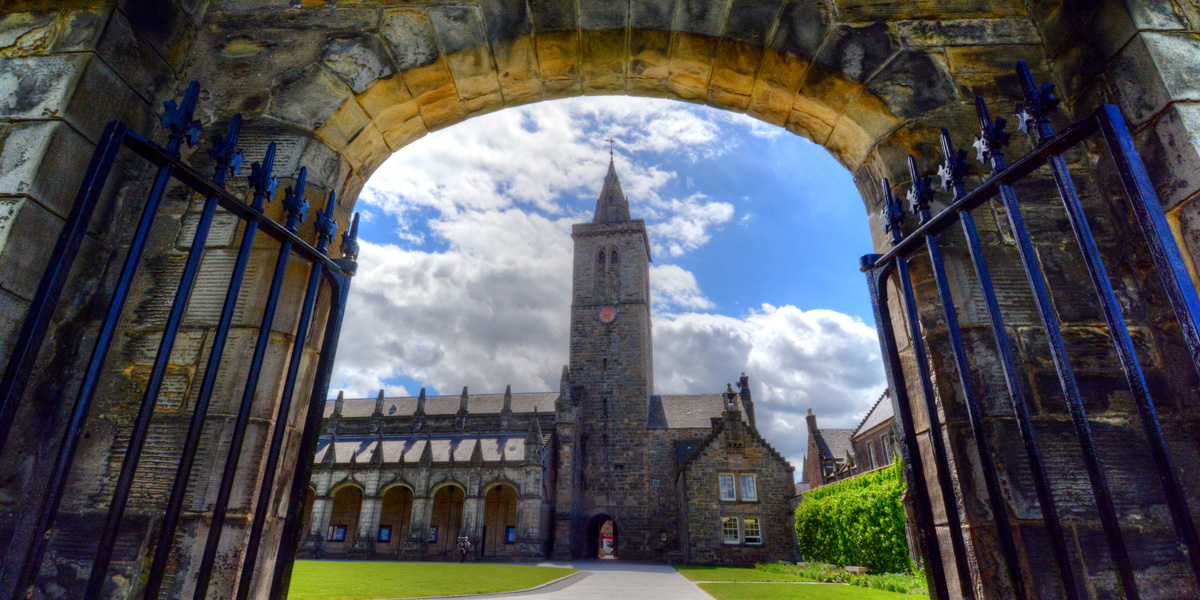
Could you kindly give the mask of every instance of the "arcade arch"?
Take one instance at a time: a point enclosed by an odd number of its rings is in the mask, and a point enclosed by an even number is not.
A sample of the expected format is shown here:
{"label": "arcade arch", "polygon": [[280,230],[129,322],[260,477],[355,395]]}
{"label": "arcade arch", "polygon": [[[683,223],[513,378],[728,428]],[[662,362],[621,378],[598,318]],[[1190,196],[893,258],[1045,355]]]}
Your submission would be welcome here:
{"label": "arcade arch", "polygon": [[358,527],[364,496],[362,488],[353,484],[345,484],[333,490],[332,496],[333,502],[330,510],[329,525],[326,539],[331,552],[341,552],[352,547],[359,534]]}
{"label": "arcade arch", "polygon": [[[945,125],[963,147],[975,128],[969,102],[976,93],[995,99],[1014,97],[1011,61],[1026,58],[1040,79],[1058,81],[1068,112],[1081,116],[1105,101],[1118,103],[1136,129],[1161,199],[1177,219],[1180,245],[1195,250],[1200,128],[1191,104],[1200,20],[1191,8],[1162,9],[1155,3],[1118,3],[1098,9],[1092,3],[977,0],[912,3],[782,1],[484,2],[474,5],[417,7],[402,2],[272,8],[252,0],[216,0],[201,11],[187,2],[157,2],[153,11],[111,7],[28,14],[27,26],[44,43],[14,46],[6,57],[23,72],[23,92],[0,107],[9,140],[21,140],[21,157],[0,190],[13,212],[0,243],[3,301],[15,315],[26,308],[66,206],[104,121],[120,117],[151,134],[148,113],[190,77],[203,82],[207,99],[200,116],[207,123],[226,123],[234,112],[243,112],[246,156],[259,157],[268,139],[281,141],[280,173],[308,165],[311,192],[337,191],[343,200],[336,213],[344,227],[358,190],[387,154],[425,133],[488,111],[550,98],[605,93],[663,96],[750,114],[822,144],[856,175],[880,250],[886,242],[876,215],[883,176],[902,186],[905,156],[915,154],[928,172],[940,158],[935,131]],[[6,472],[34,473],[31,483],[6,496],[7,530],[16,532],[3,557],[5,569],[19,563],[30,541],[23,532],[60,438],[54,430],[71,403],[61,399],[18,415],[18,429],[46,434],[26,437],[4,457]],[[68,317],[39,388],[55,400],[71,397],[56,380],[76,368],[86,331]],[[99,417],[80,455],[107,456],[134,408],[114,404],[113,412]],[[1175,401],[1163,416],[1168,430],[1197,410],[1195,396],[1170,386],[1185,375],[1159,377]],[[949,390],[946,428],[953,447],[965,447],[960,406]],[[986,527],[971,529],[984,565],[998,562]],[[151,523],[161,499],[151,494],[128,513]],[[1017,265],[1000,227],[994,225],[995,252],[1009,268]],[[1050,239],[1044,257],[1047,264],[1066,265],[1073,258]],[[963,488],[973,495],[979,483],[967,460],[958,462]],[[1082,340],[1095,316],[1084,309],[1070,315]],[[81,517],[95,515],[87,502],[67,503],[64,512]],[[150,276],[145,291],[173,289],[162,273]],[[966,503],[968,523],[987,523],[977,502]],[[261,414],[269,420],[277,394],[262,393]],[[183,549],[206,531],[197,515],[194,537],[175,541]],[[178,457],[178,439],[161,439],[163,452]],[[1043,564],[1046,551],[1030,547],[1029,565]],[[202,318],[191,324],[199,336],[212,323]],[[1127,280],[1139,281],[1144,273],[1130,263]],[[1113,438],[1136,434],[1110,423]],[[1068,286],[1078,283],[1069,269],[1058,272]],[[246,452],[245,464],[260,464],[263,455]],[[86,485],[105,486],[98,477],[78,477]],[[1057,217],[1046,211],[1036,218],[1049,226]],[[88,259],[101,266],[108,255],[100,251]],[[112,218],[104,228],[118,228],[126,219]],[[1074,166],[1086,176],[1091,167],[1085,160]],[[1107,376],[1102,368],[1095,375],[1100,390]],[[1127,293],[1140,305],[1136,282]],[[64,557],[62,573],[78,570]],[[262,570],[268,571],[273,555],[267,550]],[[237,582],[221,582],[224,596]],[[107,463],[85,466],[104,473]],[[64,31],[89,33],[65,39]],[[997,433],[1010,426],[998,418]]]}
{"label": "arcade arch", "polygon": [[380,522],[380,530],[376,540],[376,552],[381,555],[392,554],[397,554],[403,549],[404,541],[408,538],[410,524],[412,517],[414,495],[412,489],[406,485],[398,484],[386,488],[382,495]]}
{"label": "arcade arch", "polygon": [[430,529],[428,536],[428,555],[449,558],[457,558],[458,548],[457,538],[461,535],[464,512],[465,491],[458,484],[444,484],[436,489],[432,494]]}
{"label": "arcade arch", "polygon": [[518,524],[519,501],[517,488],[508,483],[496,483],[485,491],[483,527],[481,532],[482,540],[481,557],[500,557],[514,553]]}

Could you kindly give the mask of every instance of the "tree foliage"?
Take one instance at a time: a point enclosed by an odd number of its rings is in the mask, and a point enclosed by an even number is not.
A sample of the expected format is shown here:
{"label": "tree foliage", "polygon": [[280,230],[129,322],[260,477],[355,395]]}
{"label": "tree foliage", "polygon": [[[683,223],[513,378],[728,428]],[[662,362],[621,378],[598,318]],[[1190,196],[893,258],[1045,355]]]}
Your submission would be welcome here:
{"label": "tree foliage", "polygon": [[806,561],[830,563],[841,566],[863,566],[875,573],[901,572],[910,568],[905,535],[905,516],[901,499],[904,488],[902,467],[898,459],[891,466],[807,492],[796,510],[796,530],[801,555]]}

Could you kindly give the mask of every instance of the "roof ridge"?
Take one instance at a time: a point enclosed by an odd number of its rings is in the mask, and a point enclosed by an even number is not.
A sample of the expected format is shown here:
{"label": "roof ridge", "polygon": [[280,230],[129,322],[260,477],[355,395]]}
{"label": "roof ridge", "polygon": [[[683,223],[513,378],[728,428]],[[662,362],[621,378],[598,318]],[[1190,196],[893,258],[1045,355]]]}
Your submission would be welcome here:
{"label": "roof ridge", "polygon": [[890,388],[885,388],[876,401],[860,421],[858,425],[853,430],[856,434],[871,415],[876,409],[885,397],[890,397]]}

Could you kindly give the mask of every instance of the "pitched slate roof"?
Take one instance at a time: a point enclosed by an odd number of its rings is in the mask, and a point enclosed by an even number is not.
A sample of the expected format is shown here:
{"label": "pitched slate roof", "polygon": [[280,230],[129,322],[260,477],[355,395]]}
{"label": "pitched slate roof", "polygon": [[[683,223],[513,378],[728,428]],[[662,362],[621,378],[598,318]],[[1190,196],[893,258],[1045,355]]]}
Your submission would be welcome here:
{"label": "pitched slate roof", "polygon": [[[712,418],[720,418],[724,410],[724,397],[720,392],[715,394],[655,395],[651,397],[650,405],[649,428],[654,429],[711,428]],[[746,420],[743,409],[743,420]]]}
{"label": "pitched slate roof", "polygon": [[[529,393],[512,394],[512,410],[514,414],[532,413],[536,410],[541,413],[552,413],[555,409],[555,402],[560,394],[556,392]],[[472,414],[499,414],[503,408],[504,394],[468,394],[468,412]],[[425,413],[429,415],[452,415],[457,413],[460,405],[461,395],[426,396]],[[417,406],[417,396],[384,398],[382,412],[385,417],[394,416],[413,416]],[[375,412],[376,398],[343,399],[342,418],[368,418]],[[324,417],[329,418],[335,409],[335,400],[325,402]]]}
{"label": "pitched slate roof", "polygon": [[894,414],[893,407],[889,392],[885,391],[855,430],[853,436],[856,437],[865,432],[869,431],[893,418]]}
{"label": "pitched slate roof", "polygon": [[[413,435],[385,436],[382,441],[377,437],[330,438],[325,436],[319,440],[314,462],[319,463],[326,459],[327,454],[332,450],[334,465],[366,464],[382,446],[382,459],[384,463],[396,463],[415,464],[419,462],[428,445],[433,462],[438,463],[450,462],[452,456],[454,462],[469,462],[478,444],[484,462],[498,462],[503,458],[506,462],[521,463],[525,460],[526,434],[492,434],[477,436],[473,434],[427,436],[415,434]],[[550,436],[545,434],[541,443],[548,443]]]}
{"label": "pitched slate roof", "polygon": [[821,459],[832,459],[839,460],[844,459],[847,455],[854,456],[852,439],[855,429],[818,429],[815,433],[818,451]]}

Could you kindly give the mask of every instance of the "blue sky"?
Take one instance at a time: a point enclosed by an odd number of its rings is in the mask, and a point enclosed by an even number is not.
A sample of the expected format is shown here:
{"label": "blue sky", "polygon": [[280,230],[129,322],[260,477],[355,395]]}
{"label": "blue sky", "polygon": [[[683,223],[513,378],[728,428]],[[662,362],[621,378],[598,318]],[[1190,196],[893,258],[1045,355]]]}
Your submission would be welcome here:
{"label": "blue sky", "polygon": [[364,243],[335,370],[335,388],[354,396],[415,394],[422,386],[430,393],[496,392],[511,384],[515,392],[554,390],[567,355],[566,330],[570,297],[570,223],[590,220],[609,159],[607,137],[615,137],[615,162],[634,217],[646,219],[652,242],[656,393],[716,392],[744,370],[750,375],[764,434],[795,462],[803,452],[803,414],[811,407],[825,426],[854,426],[884,387],[865,283],[857,268],[859,255],[872,251],[866,214],[850,174],[821,147],[781,129],[735,114],[672,101],[602,96],[546,102],[482,116],[422,138],[393,155],[373,176],[359,198]]}

